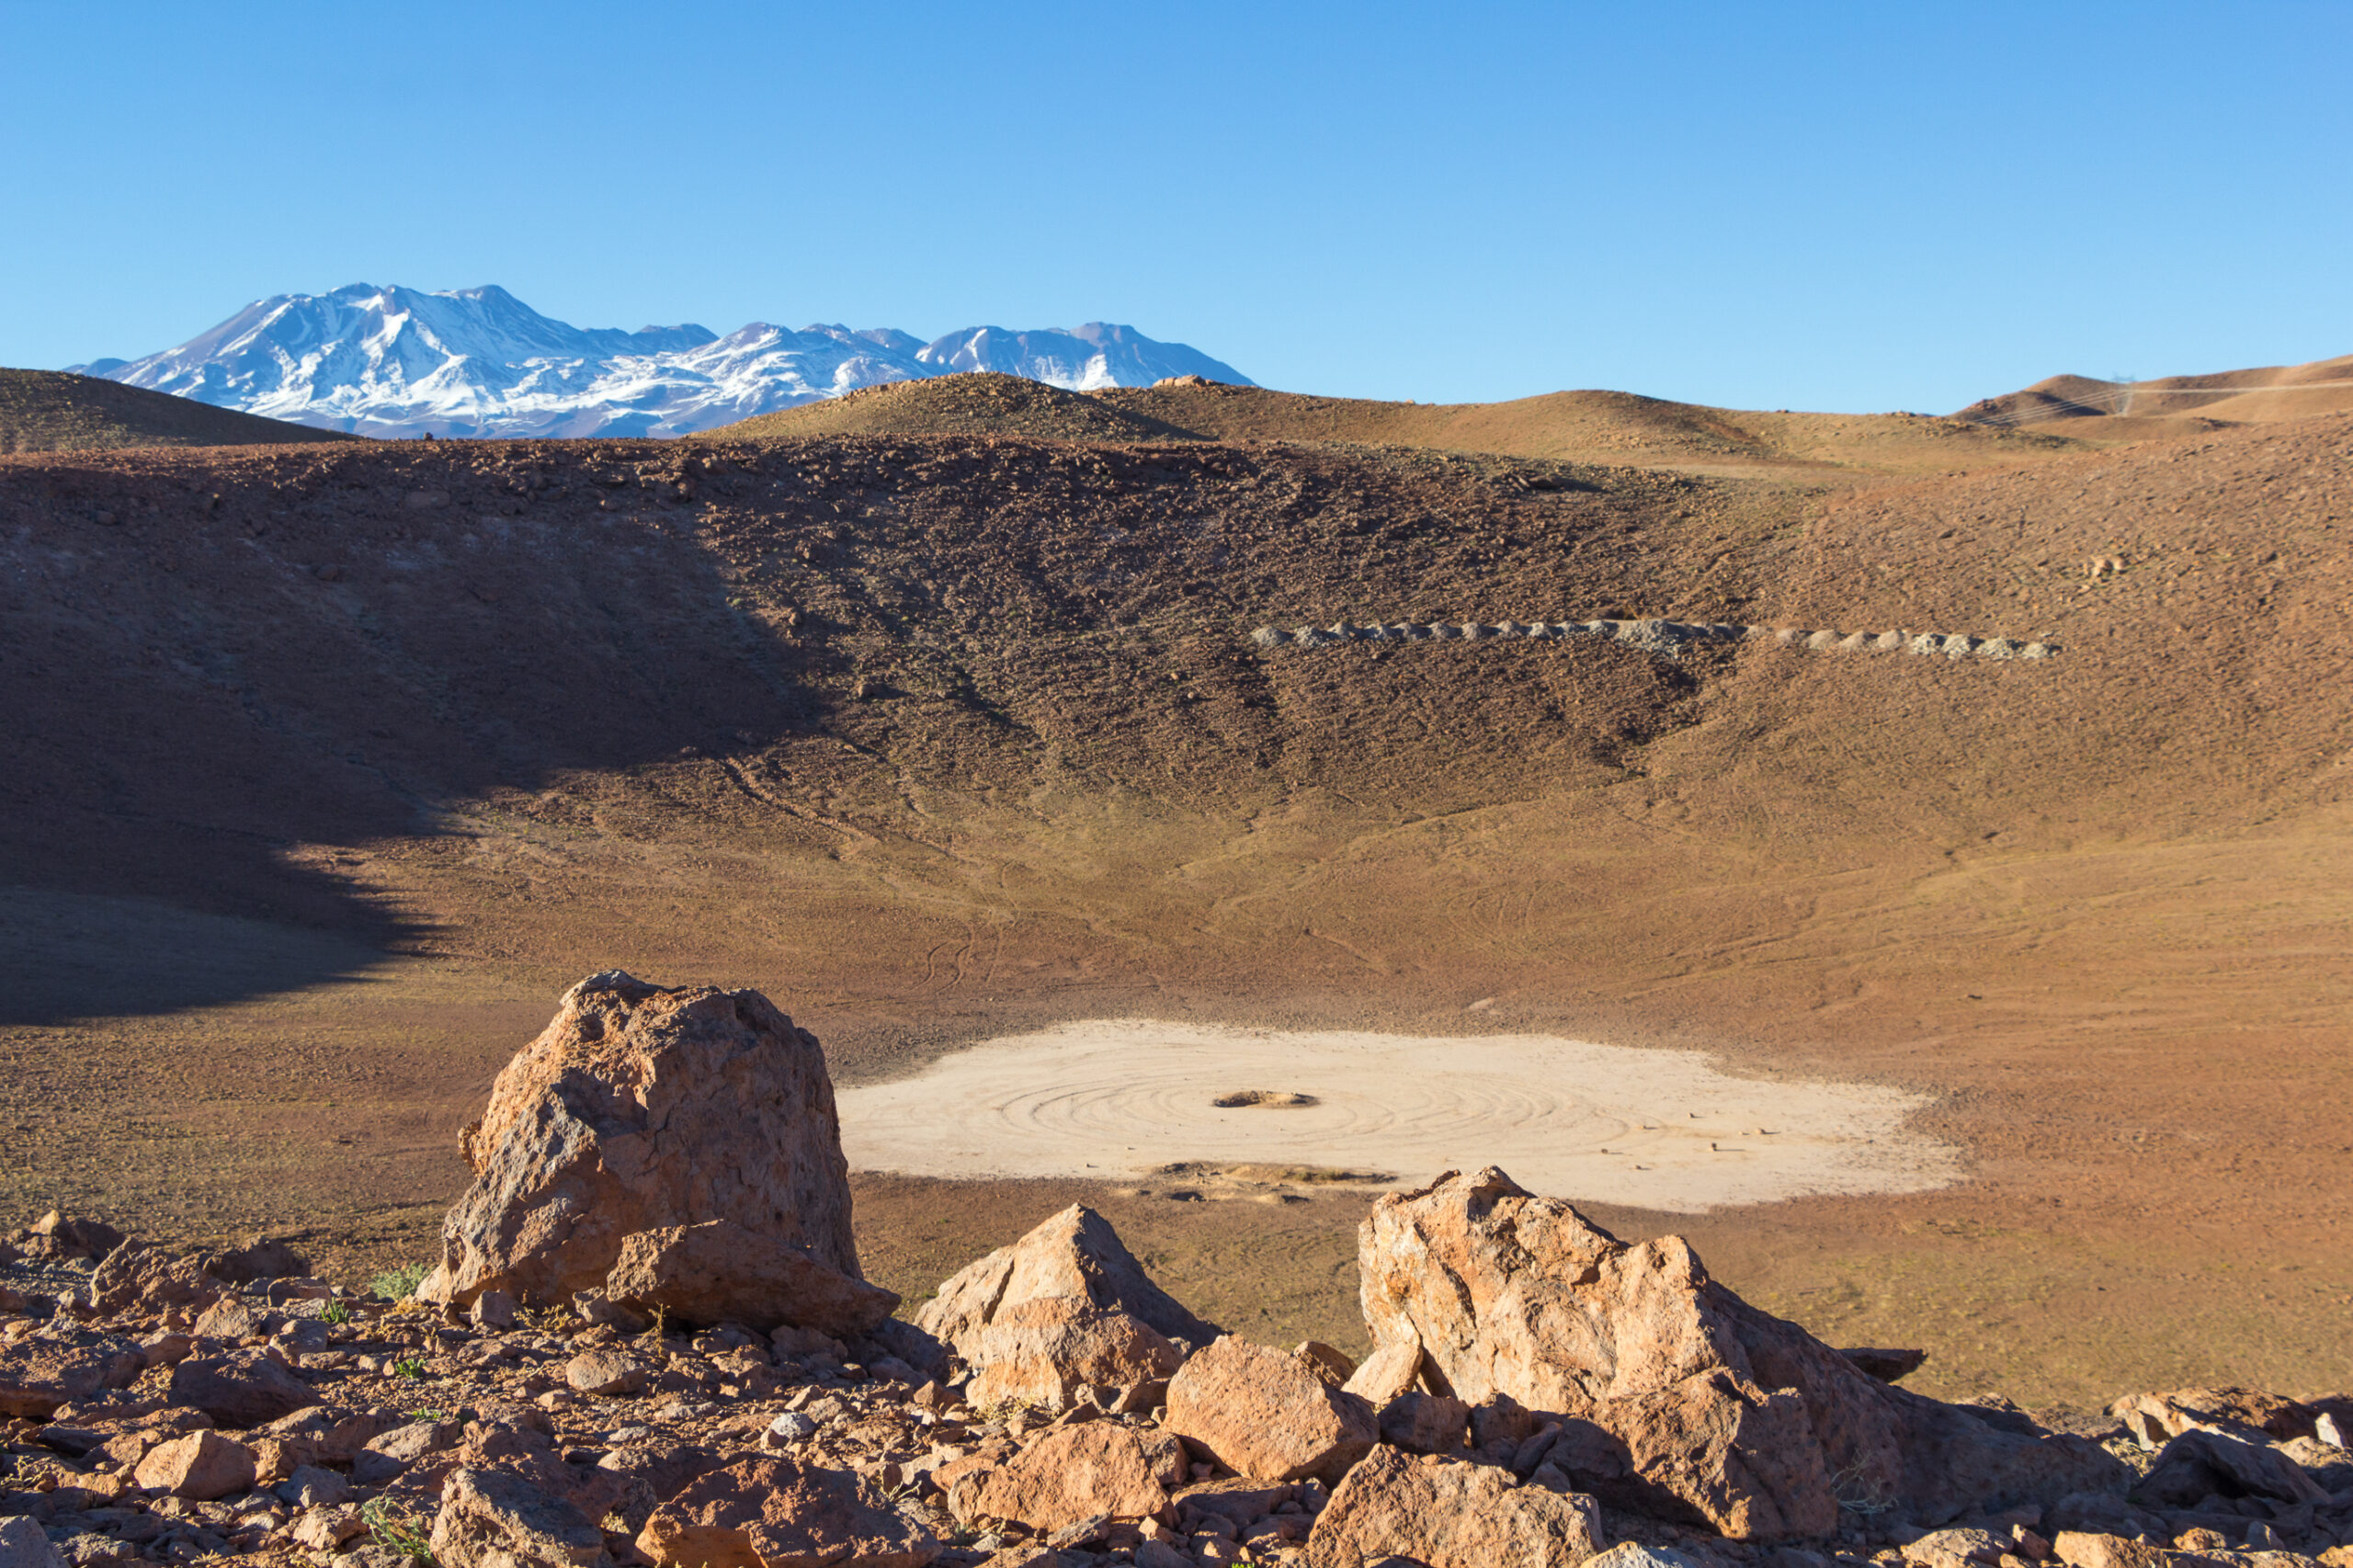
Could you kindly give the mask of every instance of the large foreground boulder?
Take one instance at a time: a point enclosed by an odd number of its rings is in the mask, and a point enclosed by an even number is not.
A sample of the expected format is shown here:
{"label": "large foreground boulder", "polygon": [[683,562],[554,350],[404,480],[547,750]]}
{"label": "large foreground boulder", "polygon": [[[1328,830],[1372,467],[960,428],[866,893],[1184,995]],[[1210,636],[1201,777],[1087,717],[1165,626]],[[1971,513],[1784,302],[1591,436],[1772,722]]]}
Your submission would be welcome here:
{"label": "large foreground boulder", "polygon": [[1366,1399],[1345,1391],[1329,1368],[1314,1358],[1223,1336],[1188,1360],[1169,1384],[1165,1425],[1206,1459],[1257,1481],[1278,1483],[1314,1478],[1336,1483],[1381,1438],[1376,1412]]}
{"label": "large foreground boulder", "polygon": [[953,1275],[915,1312],[915,1324],[978,1366],[983,1332],[1004,1313],[1030,1301],[1051,1298],[1078,1298],[1098,1309],[1125,1313],[1188,1350],[1207,1345],[1222,1331],[1197,1317],[1159,1288],[1120,1241],[1109,1222],[1093,1210],[1076,1203],[1049,1218],[1017,1241],[987,1255]]}
{"label": "large foreground boulder", "polygon": [[1088,1393],[1108,1409],[1115,1402],[1108,1396],[1165,1381],[1176,1371],[1180,1358],[1172,1342],[1131,1314],[1097,1308],[1079,1297],[1048,1297],[1019,1303],[1000,1312],[979,1334],[970,1359],[976,1370],[966,1389],[966,1400],[978,1409],[1015,1403],[1058,1414]]}
{"label": "large foreground boulder", "polygon": [[548,1028],[497,1075],[487,1109],[460,1140],[477,1178],[444,1221],[442,1261],[418,1297],[464,1306],[494,1289],[533,1305],[560,1304],[581,1291],[614,1292],[688,1324],[740,1321],[758,1329],[821,1321],[830,1333],[870,1330],[887,1316],[897,1298],[861,1280],[851,1227],[851,1204],[832,1086],[819,1045],[756,992],[662,988],[608,971],[571,988]]}
{"label": "large foreground boulder", "polygon": [[1494,1167],[1382,1199],[1359,1231],[1361,1303],[1377,1347],[1418,1346],[1424,1375],[1471,1404],[1507,1399],[1560,1428],[1549,1452],[1516,1456],[1516,1465],[1552,1463],[1608,1506],[1703,1524],[1742,1540],[1814,1536],[1835,1528],[1841,1504],[1936,1526],[1969,1513],[2027,1504],[2048,1506],[2073,1493],[2123,1491],[2131,1471],[2092,1442],[2003,1431],[1966,1411],[1871,1380],[1835,1349],[1745,1302],[1713,1280],[1680,1237],[1628,1245],[1564,1203],[1530,1195]]}

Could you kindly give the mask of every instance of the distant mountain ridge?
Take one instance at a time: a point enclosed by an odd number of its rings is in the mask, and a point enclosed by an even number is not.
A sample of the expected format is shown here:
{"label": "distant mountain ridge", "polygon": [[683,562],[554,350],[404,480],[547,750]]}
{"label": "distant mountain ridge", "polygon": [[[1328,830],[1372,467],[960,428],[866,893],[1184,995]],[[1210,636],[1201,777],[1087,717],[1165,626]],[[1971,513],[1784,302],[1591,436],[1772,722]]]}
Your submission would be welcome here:
{"label": "distant mountain ridge", "polygon": [[816,324],[794,331],[756,321],[722,336],[699,324],[584,330],[540,314],[498,286],[443,291],[357,284],[323,294],[284,294],[257,301],[183,345],[135,360],[102,359],[71,369],[209,404],[323,428],[379,437],[678,436],[881,384],[975,370],[999,370],[1075,391],[1144,384],[1188,373],[1228,383],[1253,384],[1236,369],[1186,345],[1157,342],[1125,325],[1093,323],[1064,331],[969,327],[926,344],[898,329]]}

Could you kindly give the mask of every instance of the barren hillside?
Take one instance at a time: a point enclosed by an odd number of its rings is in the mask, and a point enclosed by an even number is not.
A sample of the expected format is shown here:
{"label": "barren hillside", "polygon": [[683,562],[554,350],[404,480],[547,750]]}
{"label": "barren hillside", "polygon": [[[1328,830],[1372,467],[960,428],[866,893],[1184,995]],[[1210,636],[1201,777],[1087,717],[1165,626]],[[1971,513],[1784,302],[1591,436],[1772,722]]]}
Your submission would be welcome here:
{"label": "barren hillside", "polygon": [[[2319,1386],[2345,1377],[2336,1303],[2353,1283],[2337,1185],[2347,936],[2345,530],[2353,524],[2353,418],[2340,415],[2114,451],[2042,450],[2034,468],[1813,486],[1526,458],[1187,438],[1089,445],[995,435],[867,435],[663,443],[404,444],[0,459],[0,536],[16,585],[0,648],[15,722],[0,944],[7,970],[0,1071],[19,1119],[8,1201],[71,1200],[189,1234],[313,1213],[322,1250],[380,1256],[413,1246],[459,1180],[454,1127],[560,986],[597,968],[761,986],[824,1039],[844,1080],[892,1076],[959,1044],[1054,1019],[1126,1015],[1463,1033],[1509,1029],[1707,1049],[1740,1073],[1838,1074],[1935,1094],[1928,1125],[1969,1152],[1965,1185],[1902,1199],[1797,1199],[1685,1226],[1738,1287],[1851,1343],[1929,1344],[1931,1386],[2061,1393],[2208,1379]],[[1325,1331],[1357,1207],[1180,1206],[1071,1183],[955,1184],[873,1176],[860,1187],[861,1244],[890,1283],[921,1282],[1076,1195],[1102,1203],[1213,1311],[1267,1335]],[[2036,636],[2062,651],[2037,663],[1579,636],[1262,648],[1258,626],[1647,617],[1768,626]],[[1177,424],[1168,404],[1085,403]]]}
{"label": "barren hillside", "polygon": [[347,440],[351,437],[123,385],[99,378],[39,370],[0,369],[0,452],[72,451],[147,447],[194,447],[308,443]]}

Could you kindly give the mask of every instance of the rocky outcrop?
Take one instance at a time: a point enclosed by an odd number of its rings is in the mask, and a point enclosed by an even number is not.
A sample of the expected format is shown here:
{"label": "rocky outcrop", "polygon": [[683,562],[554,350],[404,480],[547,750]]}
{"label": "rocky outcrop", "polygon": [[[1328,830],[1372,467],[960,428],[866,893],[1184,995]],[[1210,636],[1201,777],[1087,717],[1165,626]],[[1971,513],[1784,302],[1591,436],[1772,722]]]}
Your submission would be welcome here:
{"label": "rocky outcrop", "polygon": [[762,1328],[813,1321],[870,1329],[885,1318],[897,1298],[861,1281],[851,1228],[851,1205],[831,1084],[819,1045],[756,992],[652,986],[615,971],[592,977],[568,991],[549,1028],[497,1075],[487,1109],[460,1141],[476,1179],[445,1221],[441,1264],[419,1290],[420,1299],[467,1306],[493,1289],[529,1305],[559,1304],[585,1290],[637,1300],[690,1324],[734,1320]]}
{"label": "rocky outcrop", "polygon": [[1288,1482],[1310,1478],[1335,1483],[1380,1440],[1376,1414],[1366,1400],[1345,1391],[1327,1368],[1313,1358],[1223,1336],[1188,1360],[1170,1382],[1165,1424],[1208,1460],[1262,1482]]}
{"label": "rocky outcrop", "polygon": [[1623,1244],[1561,1201],[1534,1197],[1493,1167],[1382,1199],[1359,1231],[1360,1301],[1377,1346],[1417,1345],[1426,1375],[1471,1404],[1505,1398],[1559,1425],[1549,1461],[1608,1503],[1702,1523],[1739,1539],[1819,1535],[1835,1527],[1841,1507],[1895,1510],[1925,1526],[2012,1504],[2049,1504],[2073,1492],[2121,1491],[2130,1475],[2115,1459],[2081,1438],[2028,1437],[1869,1378],[1835,1349],[1745,1302],[1711,1279],[1688,1244],[1673,1236],[1637,1245]]}
{"label": "rocky outcrop", "polygon": [[788,1324],[845,1337],[875,1329],[899,1302],[896,1295],[819,1260],[805,1250],[722,1219],[699,1224],[645,1230],[628,1236],[606,1281],[607,1299],[641,1312],[659,1311],[688,1323],[735,1322],[764,1333]]}
{"label": "rocky outcrop", "polygon": [[864,1495],[855,1477],[841,1471],[805,1467],[785,1459],[762,1459],[706,1474],[654,1510],[635,1543],[655,1564],[683,1568],[800,1568],[811,1564],[856,1563],[864,1568],[924,1568],[940,1551],[939,1540]]}
{"label": "rocky outcrop", "polygon": [[1155,1284],[1099,1213],[1075,1203],[1048,1219],[1015,1243],[989,1254],[951,1277],[914,1314],[914,1324],[971,1361],[980,1347],[980,1335],[1000,1314],[1025,1302],[1044,1298],[1079,1298],[1097,1308],[1127,1314],[1185,1349],[1198,1348],[1214,1339],[1221,1331],[1191,1313]]}
{"label": "rocky outcrop", "polygon": [[441,1568],[608,1568],[610,1562],[602,1533],[577,1508],[516,1474],[495,1470],[460,1468],[448,1478],[430,1538],[433,1560]]}
{"label": "rocky outcrop", "polygon": [[249,1490],[256,1480],[256,1456],[254,1449],[211,1431],[200,1431],[161,1443],[145,1454],[135,1470],[137,1485],[188,1499],[210,1501]]}
{"label": "rocky outcrop", "polygon": [[972,1494],[966,1509],[970,1517],[1015,1521],[1033,1530],[1049,1532],[1097,1517],[1139,1520],[1161,1515],[1186,1477],[1187,1461],[1182,1444],[1165,1433],[1141,1433],[1113,1423],[1094,1422],[1052,1432],[991,1472]]}
{"label": "rocky outcrop", "polygon": [[1108,1410],[1134,1391],[1165,1381],[1177,1371],[1181,1358],[1171,1342],[1133,1315],[1095,1307],[1080,1297],[1046,1297],[1015,1304],[968,1339],[972,1374],[966,1397],[979,1408],[1017,1403],[1053,1413],[1067,1409],[1084,1395]]}
{"label": "rocky outcrop", "polygon": [[239,1351],[186,1358],[173,1368],[169,1386],[174,1401],[201,1410],[222,1426],[242,1429],[261,1426],[314,1405],[317,1397],[309,1387],[265,1351]]}
{"label": "rocky outcrop", "polygon": [[1495,1568],[1503,1564],[1570,1564],[1599,1552],[1606,1539],[1595,1500],[1538,1484],[1518,1485],[1502,1470],[1442,1457],[1415,1457],[1381,1446],[1349,1471],[1316,1520],[1307,1540],[1308,1568],[1355,1568],[1393,1557],[1435,1568]]}
{"label": "rocky outcrop", "polygon": [[92,1334],[74,1334],[63,1337],[33,1339],[0,1347],[0,1415],[46,1422],[64,1404],[87,1399],[100,1391],[128,1388],[146,1366],[139,1348],[124,1338]]}

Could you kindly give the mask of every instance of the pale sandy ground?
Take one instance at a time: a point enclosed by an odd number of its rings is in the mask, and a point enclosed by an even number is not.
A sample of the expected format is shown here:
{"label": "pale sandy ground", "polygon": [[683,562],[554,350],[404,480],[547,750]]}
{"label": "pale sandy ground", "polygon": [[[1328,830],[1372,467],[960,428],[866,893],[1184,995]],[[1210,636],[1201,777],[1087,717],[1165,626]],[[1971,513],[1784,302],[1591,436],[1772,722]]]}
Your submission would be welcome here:
{"label": "pale sandy ground", "polygon": [[[1728,1076],[1698,1053],[1615,1047],[1541,1035],[1422,1038],[1358,1032],[1277,1032],[1141,1019],[1076,1021],[1038,1033],[1001,1038],[940,1059],[917,1076],[839,1092],[845,1151],[852,1169],[925,1176],[1145,1178],[1178,1164],[1359,1173],[1367,1183],[1420,1183],[1446,1170],[1498,1165],[1532,1190],[1570,1199],[1687,1212],[1811,1195],[1919,1192],[1955,1181],[1961,1165],[1954,1149],[1904,1130],[1925,1097],[1870,1085],[1759,1081]],[[1220,1108],[1213,1100],[1247,1089],[1313,1096],[1313,1105]]]}

